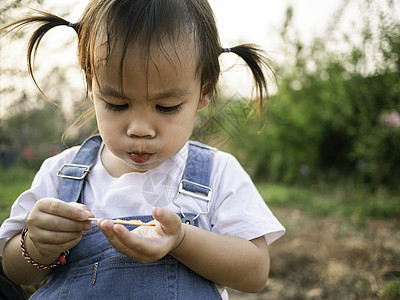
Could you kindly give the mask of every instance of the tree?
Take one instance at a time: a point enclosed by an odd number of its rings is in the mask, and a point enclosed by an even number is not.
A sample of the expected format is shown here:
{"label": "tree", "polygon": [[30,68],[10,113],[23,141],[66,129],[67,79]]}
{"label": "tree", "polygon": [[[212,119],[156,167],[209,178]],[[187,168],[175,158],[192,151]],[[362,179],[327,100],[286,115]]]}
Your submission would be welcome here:
{"label": "tree", "polygon": [[[75,51],[76,33],[65,25],[64,28],[56,28],[49,31],[44,38],[38,50],[38,55],[34,70],[35,77],[40,87],[52,102],[48,102],[40,93],[29,76],[26,67],[26,42],[32,32],[32,28],[27,28],[4,35],[0,35],[0,126],[0,151],[7,149],[19,153],[23,148],[28,146],[34,148],[38,161],[49,155],[47,150],[54,145],[62,146],[62,135],[73,113],[82,109],[77,103],[85,99],[85,92],[82,83],[82,75],[77,60],[66,59],[68,51]],[[42,0],[6,0],[0,2],[0,27],[13,21],[26,14],[33,14],[31,7],[51,12],[69,19],[68,15],[78,0],[58,3]],[[79,130],[70,142],[82,141]]]}
{"label": "tree", "polygon": [[[351,180],[362,182],[376,188],[382,185],[397,188],[400,177],[400,145],[400,126],[396,122],[400,109],[399,69],[400,47],[400,21],[393,18],[391,11],[393,2],[387,2],[386,6],[372,14],[368,6],[364,8],[362,29],[358,42],[344,34],[339,41],[332,38],[334,35],[328,30],[329,35],[315,38],[309,46],[299,40],[291,23],[291,17],[295,13],[290,7],[287,11],[287,17],[282,30],[282,36],[285,45],[295,53],[293,60],[286,60],[284,66],[277,69],[280,87],[279,92],[273,99],[266,126],[260,134],[254,132],[254,124],[247,124],[245,136],[252,143],[243,143],[233,139],[232,148],[247,163],[250,171],[259,179],[290,183],[314,182],[323,178],[330,181]],[[331,24],[337,24],[347,4],[343,3]],[[329,46],[336,43],[348,46],[346,52]],[[368,1],[369,7],[378,1]],[[375,18],[380,22],[371,22]]]}

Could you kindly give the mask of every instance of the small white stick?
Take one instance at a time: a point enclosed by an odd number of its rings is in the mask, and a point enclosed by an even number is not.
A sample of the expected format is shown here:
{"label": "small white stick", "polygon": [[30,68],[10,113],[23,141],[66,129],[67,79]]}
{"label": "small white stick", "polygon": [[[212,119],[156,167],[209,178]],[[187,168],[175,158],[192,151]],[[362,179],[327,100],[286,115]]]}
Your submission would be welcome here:
{"label": "small white stick", "polygon": [[[117,220],[110,219],[106,219],[118,224],[132,225],[143,226],[155,226],[155,224],[153,223],[145,223],[140,220],[127,220],[115,219]],[[97,218],[88,218],[89,221],[98,221],[103,219]]]}

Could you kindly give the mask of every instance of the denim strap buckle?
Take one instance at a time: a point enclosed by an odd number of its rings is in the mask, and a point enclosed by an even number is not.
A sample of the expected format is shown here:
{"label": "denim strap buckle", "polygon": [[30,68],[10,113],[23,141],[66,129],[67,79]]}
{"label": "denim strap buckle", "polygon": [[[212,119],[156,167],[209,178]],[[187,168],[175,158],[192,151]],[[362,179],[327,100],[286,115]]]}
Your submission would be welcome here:
{"label": "denim strap buckle", "polygon": [[[85,178],[86,176],[90,171],[90,166],[85,165],[73,164],[65,164],[58,170],[57,175],[59,177],[64,178],[77,180],[81,180]],[[67,174],[63,173],[67,170],[71,171],[71,167],[76,170],[78,171],[76,172],[66,172]]]}
{"label": "denim strap buckle", "polygon": [[[179,185],[179,187],[178,192],[182,194],[188,195],[202,200],[210,202],[212,197],[212,189],[209,187],[199,184],[195,182],[184,179],[182,179]],[[196,192],[191,191],[184,187],[185,183],[187,187],[189,184],[194,186],[196,191],[200,192],[199,193]],[[198,194],[200,193],[204,193],[205,195]]]}
{"label": "denim strap buckle", "polygon": [[[201,214],[207,215],[210,211],[210,205],[212,197],[212,190],[211,188],[191,181],[183,179],[179,185],[178,192],[174,200],[173,199],[174,204],[180,207],[181,213],[184,218],[182,221],[188,224],[193,225],[193,221],[197,219]],[[206,211],[202,211],[197,214],[194,218],[186,217],[183,211],[183,207],[178,203],[176,201],[179,194],[187,195],[196,198],[207,201],[207,207]],[[200,193],[204,193],[204,195],[198,194]],[[186,189],[184,186],[186,183]]]}

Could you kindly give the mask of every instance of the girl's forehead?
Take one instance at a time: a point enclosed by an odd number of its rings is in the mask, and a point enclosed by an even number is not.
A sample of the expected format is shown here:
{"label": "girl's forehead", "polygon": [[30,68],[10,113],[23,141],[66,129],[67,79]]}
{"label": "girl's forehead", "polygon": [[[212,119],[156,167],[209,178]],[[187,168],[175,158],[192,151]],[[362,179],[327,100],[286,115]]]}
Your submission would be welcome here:
{"label": "girl's forehead", "polygon": [[167,66],[175,68],[177,73],[189,69],[193,69],[193,73],[197,73],[196,67],[198,58],[194,38],[183,35],[178,39],[172,40],[167,37],[162,37],[154,39],[146,46],[140,41],[133,40],[126,44],[123,41],[116,39],[111,43],[103,41],[103,38],[98,38],[96,44],[98,45],[94,54],[94,61],[95,73],[118,69],[121,73],[125,69],[133,68],[140,69],[144,71],[148,71],[152,68],[160,69]]}
{"label": "girl's forehead", "polygon": [[107,84],[119,89],[124,93],[130,90],[129,86],[134,87],[175,86],[179,85],[185,80],[188,84],[191,80],[195,85],[200,79],[200,75],[197,71],[196,53],[194,43],[186,39],[182,39],[178,41],[171,41],[166,39],[154,41],[150,44],[146,53],[140,43],[132,42],[124,49],[121,44],[116,44],[110,52],[108,56],[104,56],[100,50],[95,57],[96,62],[95,75],[97,83],[100,87]]}

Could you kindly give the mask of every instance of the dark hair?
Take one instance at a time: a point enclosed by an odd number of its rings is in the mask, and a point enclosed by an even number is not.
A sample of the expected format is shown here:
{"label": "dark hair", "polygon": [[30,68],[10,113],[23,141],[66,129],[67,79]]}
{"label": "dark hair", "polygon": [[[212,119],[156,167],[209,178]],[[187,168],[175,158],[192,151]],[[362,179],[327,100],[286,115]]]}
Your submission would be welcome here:
{"label": "dark hair", "polygon": [[[161,45],[162,37],[168,37],[172,42],[177,41],[182,32],[189,32],[193,37],[197,51],[197,63],[196,72],[200,77],[202,84],[208,84],[214,92],[220,73],[219,55],[225,51],[221,46],[213,12],[207,0],[91,0],[78,22],[72,24],[64,19],[49,13],[37,11],[36,15],[24,18],[6,26],[2,29],[17,29],[27,24],[38,23],[38,27],[29,40],[27,53],[28,71],[38,88],[42,92],[34,77],[33,70],[33,62],[42,37],[52,28],[62,25],[72,27],[78,35],[78,55],[81,67],[87,78],[92,78],[96,71],[96,63],[94,59],[94,53],[100,32],[105,38],[105,42],[100,45],[106,49],[106,56],[101,58],[107,60],[116,43],[121,43],[123,51],[120,63],[120,79],[122,85],[122,73],[125,55],[130,42],[134,40],[140,42],[142,54],[148,59],[150,47],[155,40]],[[268,88],[265,73],[265,66],[270,72],[272,70],[262,50],[253,45],[245,44],[230,48],[230,52],[235,53],[245,61],[252,72],[257,93],[254,109],[260,113],[264,103],[268,98]]]}

